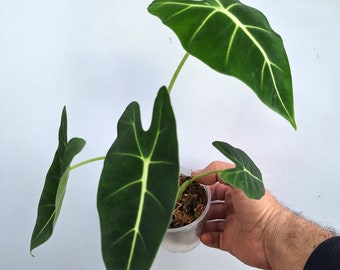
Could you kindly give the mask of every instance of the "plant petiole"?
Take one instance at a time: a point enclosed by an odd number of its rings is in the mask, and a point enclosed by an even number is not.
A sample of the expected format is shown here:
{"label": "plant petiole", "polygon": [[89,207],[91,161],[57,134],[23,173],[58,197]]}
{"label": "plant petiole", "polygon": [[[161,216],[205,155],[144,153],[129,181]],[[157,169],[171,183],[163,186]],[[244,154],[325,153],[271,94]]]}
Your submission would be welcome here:
{"label": "plant petiole", "polygon": [[192,183],[200,178],[201,178],[208,175],[216,173],[220,173],[225,170],[212,170],[198,175],[184,182],[179,188],[178,194],[177,197],[177,202],[180,199],[184,192],[187,187]]}
{"label": "plant petiole", "polygon": [[105,156],[100,156],[102,157],[98,157],[90,159],[84,161],[74,165],[70,167],[70,171],[77,168],[87,164],[90,163],[102,160],[106,159],[105,158]]}
{"label": "plant petiole", "polygon": [[182,68],[190,54],[187,51],[177,67],[172,77],[168,87],[168,93],[170,94],[174,84]]}

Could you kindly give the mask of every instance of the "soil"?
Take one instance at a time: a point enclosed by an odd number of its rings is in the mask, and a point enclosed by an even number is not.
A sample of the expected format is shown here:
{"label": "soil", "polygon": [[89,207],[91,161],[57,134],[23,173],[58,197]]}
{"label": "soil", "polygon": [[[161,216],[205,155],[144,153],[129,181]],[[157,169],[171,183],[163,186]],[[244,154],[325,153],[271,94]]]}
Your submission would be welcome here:
{"label": "soil", "polygon": [[[198,183],[194,181],[194,182],[187,187],[179,201],[177,201],[175,208],[173,212],[172,218],[171,222],[169,226],[171,228],[176,228],[181,227],[187,225],[191,223],[195,220],[201,215],[205,208],[207,203],[207,195],[205,190],[203,186]],[[179,179],[180,185],[188,180],[192,177],[181,174]]]}

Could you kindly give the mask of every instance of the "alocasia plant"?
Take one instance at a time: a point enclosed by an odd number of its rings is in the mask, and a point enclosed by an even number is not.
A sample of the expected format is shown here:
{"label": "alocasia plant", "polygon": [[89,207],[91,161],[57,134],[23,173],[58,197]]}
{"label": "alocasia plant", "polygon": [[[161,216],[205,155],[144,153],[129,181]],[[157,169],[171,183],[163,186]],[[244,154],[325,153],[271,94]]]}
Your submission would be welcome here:
{"label": "alocasia plant", "polygon": [[[76,138],[67,141],[67,128],[66,109],[63,110],[59,134],[59,146],[45,182],[38,208],[38,215],[31,241],[31,251],[49,239],[56,223],[61,206],[69,173],[73,169],[97,160],[105,160],[100,178],[97,196],[97,207],[99,212],[103,258],[107,269],[135,269],[142,270],[150,268],[168,226],[175,201],[184,188],[179,189],[178,185],[179,165],[176,123],[171,104],[170,94],[177,76],[189,55],[196,57],[215,70],[224,74],[233,76],[241,80],[253,90],[262,102],[288,120],[295,129],[292,82],[289,64],[281,37],[273,31],[264,15],[259,11],[234,0],[155,0],[148,8],[149,12],[157,16],[176,33],[186,52],[174,74],[168,88],[162,86],[155,100],[150,130],[144,131],[141,122],[139,105],[133,101],[126,109],[118,123],[117,137],[105,157],[94,158],[70,167],[71,159],[79,153],[85,144],[84,140]],[[213,142],[214,146],[229,159],[235,163],[235,168],[224,171],[218,171],[225,182],[241,189],[251,198],[258,199],[264,194],[264,187],[260,170],[243,151],[223,142]]]}

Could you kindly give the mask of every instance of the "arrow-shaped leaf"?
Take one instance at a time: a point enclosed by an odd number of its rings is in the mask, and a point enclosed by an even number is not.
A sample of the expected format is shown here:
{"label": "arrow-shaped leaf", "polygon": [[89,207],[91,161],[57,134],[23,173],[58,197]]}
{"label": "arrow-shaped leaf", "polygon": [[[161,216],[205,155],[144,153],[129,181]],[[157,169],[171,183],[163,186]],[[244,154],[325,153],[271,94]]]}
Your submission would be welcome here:
{"label": "arrow-shaped leaf", "polygon": [[215,70],[227,75],[231,75],[241,80],[248,85],[265,104],[285,118],[296,128],[294,116],[293,95],[291,74],[288,60],[281,37],[273,31],[264,15],[259,11],[243,4],[236,0],[155,0],[148,8],[150,13],[159,17],[165,25],[169,26],[177,35],[186,51],[198,58]]}
{"label": "arrow-shaped leaf", "polygon": [[66,108],[64,107],[62,114],[60,127],[59,130],[59,143],[52,163],[47,173],[43,190],[40,199],[38,207],[38,213],[34,229],[32,234],[30,247],[31,253],[33,249],[47,241],[51,236],[59,214],[64,196],[68,179],[70,165],[74,156],[78,154],[82,150],[85,145],[85,141],[80,138],[72,138],[68,143],[67,138],[67,117]]}
{"label": "arrow-shaped leaf", "polygon": [[236,167],[231,169],[228,169],[222,172],[221,175],[222,180],[227,183],[244,191],[246,195],[250,198],[255,199],[260,199],[264,195],[265,191],[262,178],[261,172],[247,154],[241,150],[230,145],[230,144],[223,142],[216,141],[212,143],[218,150],[233,162],[235,163]]}
{"label": "arrow-shaped leaf", "polygon": [[144,131],[141,124],[139,104],[134,102],[128,106],[118,122],[118,136],[107,154],[100,180],[97,197],[97,204],[100,220],[103,258],[107,269],[134,270],[145,270],[150,268],[168,226],[176,199],[178,188],[178,178],[179,172],[178,149],[175,120],[166,87],[161,88],[155,101],[151,126],[148,131]]}

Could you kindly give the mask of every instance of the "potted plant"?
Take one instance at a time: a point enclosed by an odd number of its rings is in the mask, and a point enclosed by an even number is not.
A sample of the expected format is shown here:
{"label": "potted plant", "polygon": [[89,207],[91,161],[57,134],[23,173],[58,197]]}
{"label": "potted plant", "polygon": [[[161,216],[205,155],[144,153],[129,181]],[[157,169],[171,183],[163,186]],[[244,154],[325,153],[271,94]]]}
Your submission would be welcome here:
{"label": "potted plant", "polygon": [[[149,12],[158,17],[175,32],[186,52],[174,74],[168,87],[161,87],[154,102],[152,121],[149,129],[145,131],[142,127],[139,105],[135,102],[130,103],[120,118],[117,125],[117,137],[105,156],[92,159],[71,166],[72,160],[85,146],[85,141],[79,137],[68,140],[66,107],[63,109],[59,131],[59,144],[51,166],[47,174],[38,207],[38,214],[31,240],[31,251],[49,239],[53,232],[61,207],[70,171],[88,163],[100,160],[104,160],[97,193],[97,205],[100,221],[102,249],[103,258],[107,269],[149,269],[167,230],[175,203],[187,185],[178,186],[179,169],[178,146],[175,116],[171,104],[170,95],[177,77],[187,58],[191,55],[199,59],[218,72],[236,77],[248,85],[256,94],[262,102],[285,118],[296,128],[294,116],[292,84],[289,64],[282,40],[271,28],[265,16],[259,11],[243,4],[236,0],[154,0],[148,8]],[[218,171],[225,182],[241,189],[251,198],[258,199],[265,193],[260,171],[247,155],[241,150],[221,141],[216,141],[212,144],[235,164],[235,168],[223,171]],[[195,181],[200,175],[190,181]]]}
{"label": "potted plant", "polygon": [[177,197],[177,201],[175,205],[169,227],[162,241],[162,246],[169,251],[174,252],[187,252],[195,248],[200,242],[199,236],[204,232],[206,219],[211,202],[211,195],[210,188],[195,182],[195,178],[190,176],[191,172],[189,169],[183,168],[181,166],[180,171],[181,173],[179,178],[180,190]]}

